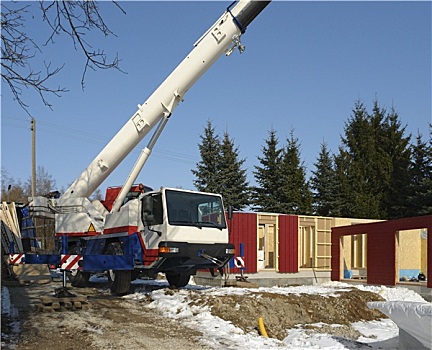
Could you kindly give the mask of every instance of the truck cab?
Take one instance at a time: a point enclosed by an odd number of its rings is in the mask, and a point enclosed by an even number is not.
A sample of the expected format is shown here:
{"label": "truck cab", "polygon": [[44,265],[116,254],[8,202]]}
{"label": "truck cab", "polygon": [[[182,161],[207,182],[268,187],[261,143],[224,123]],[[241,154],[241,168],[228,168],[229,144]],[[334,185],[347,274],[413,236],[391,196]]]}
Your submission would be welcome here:
{"label": "truck cab", "polygon": [[119,268],[114,266],[109,271],[109,277],[112,281],[111,288],[113,293],[120,294],[128,290],[131,280],[140,276],[153,277],[160,272],[164,273],[170,285],[176,287],[184,287],[192,276],[200,269],[222,269],[234,255],[234,245],[229,242],[228,232],[222,198],[217,194],[171,188],[161,188],[154,191],[143,193],[137,198],[131,199],[122,206],[119,211],[107,214],[103,234],[98,237],[90,237],[82,241],[83,255],[95,255],[99,254],[116,255],[123,255],[129,262],[131,268]]}

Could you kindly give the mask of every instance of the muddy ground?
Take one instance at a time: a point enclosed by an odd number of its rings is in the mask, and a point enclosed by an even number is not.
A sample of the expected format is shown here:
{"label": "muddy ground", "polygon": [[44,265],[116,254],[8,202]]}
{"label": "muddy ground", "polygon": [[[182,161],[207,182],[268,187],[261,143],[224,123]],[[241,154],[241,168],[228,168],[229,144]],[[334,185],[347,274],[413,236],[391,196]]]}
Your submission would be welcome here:
{"label": "muddy ground", "polygon": [[[177,291],[163,286],[140,286],[138,290],[148,296],[142,300],[136,301],[113,296],[109,293],[108,286],[100,283],[84,289],[72,290],[78,294],[87,296],[90,304],[87,310],[56,312],[41,312],[34,306],[40,303],[39,296],[44,295],[51,295],[54,289],[61,286],[60,281],[47,284],[34,284],[26,286],[9,285],[10,299],[18,315],[2,316],[2,348],[24,350],[61,349],[69,350],[116,349],[208,349],[200,343],[201,333],[173,320],[164,317],[154,309],[147,307],[152,301],[151,292],[156,288],[171,294]],[[304,324],[312,332],[324,332],[355,340],[360,334],[350,326],[351,322],[386,318],[380,312],[367,308],[366,303],[373,300],[384,300],[377,294],[355,289],[340,293],[338,297],[323,297],[319,295],[282,295],[257,291],[249,295],[214,296],[192,289],[188,291],[190,302],[195,305],[210,306],[212,314],[230,322],[247,332],[258,332],[257,321],[258,317],[263,317],[268,335],[281,340],[287,336],[287,330]],[[310,324],[320,322],[329,326],[315,327]],[[331,324],[340,324],[342,327],[330,327]]]}
{"label": "muddy ground", "polygon": [[163,317],[156,311],[146,307],[152,300],[130,301],[111,295],[107,285],[98,283],[95,287],[78,289],[70,288],[75,294],[87,296],[89,303],[87,309],[75,311],[67,311],[42,312],[35,306],[41,303],[40,295],[52,295],[55,288],[61,287],[61,283],[35,284],[25,286],[9,286],[11,302],[18,312],[20,323],[19,333],[12,319],[7,319],[2,314],[2,334],[8,334],[2,340],[2,349],[34,350],[55,349],[69,350],[118,349],[207,349],[199,344],[200,332],[184,327],[179,323]]}

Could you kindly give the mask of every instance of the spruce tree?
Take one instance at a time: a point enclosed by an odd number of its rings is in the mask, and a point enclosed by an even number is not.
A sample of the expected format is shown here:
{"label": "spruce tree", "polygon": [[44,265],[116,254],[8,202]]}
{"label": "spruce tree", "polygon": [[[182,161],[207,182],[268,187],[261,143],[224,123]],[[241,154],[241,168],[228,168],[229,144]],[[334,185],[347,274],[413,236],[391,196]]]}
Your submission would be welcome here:
{"label": "spruce tree", "polygon": [[432,124],[429,127],[429,141],[427,142],[423,141],[421,133],[417,133],[416,142],[412,147],[412,161],[410,167],[411,182],[409,187],[408,206],[407,216],[415,216],[432,214]]}
{"label": "spruce tree", "polygon": [[298,139],[294,137],[294,132],[291,131],[289,139],[287,139],[287,144],[282,153],[281,172],[281,179],[280,197],[280,204],[282,209],[281,213],[292,214],[300,214],[307,215],[312,213],[312,194],[309,187],[309,184],[306,179],[306,173],[304,164],[300,161],[300,152]]}
{"label": "spruce tree", "polygon": [[320,153],[315,164],[315,171],[312,171],[312,176],[310,180],[311,188],[313,191],[313,202],[314,214],[321,216],[334,216],[336,212],[336,202],[337,184],[333,158],[328,149],[327,145],[324,141],[321,145]]}
{"label": "spruce tree", "polygon": [[375,187],[377,181],[376,160],[376,145],[378,141],[372,127],[371,119],[362,103],[357,101],[353,110],[353,114],[345,125],[345,137],[342,137],[342,145],[339,150],[339,154],[336,159],[338,180],[344,187],[340,189],[340,196],[339,200],[341,207],[341,215],[349,217],[368,218],[381,218],[380,206],[382,197],[382,190]]}
{"label": "spruce tree", "polygon": [[355,206],[354,200],[355,194],[352,193],[351,188],[352,177],[349,172],[350,158],[347,153],[341,145],[339,148],[339,152],[334,158],[335,175],[336,185],[334,210],[332,215],[338,217],[353,217],[354,210]]}
{"label": "spruce tree", "polygon": [[269,132],[269,136],[265,141],[265,145],[262,149],[262,157],[258,157],[259,165],[255,167],[254,176],[258,186],[253,189],[253,204],[254,208],[260,211],[271,212],[281,212],[282,208],[280,204],[279,198],[281,182],[281,154],[282,150],[279,146],[279,141],[276,135],[276,131],[272,129]]}
{"label": "spruce tree", "polygon": [[383,129],[384,133],[383,142],[379,145],[387,156],[389,163],[388,185],[384,189],[384,194],[382,202],[382,211],[387,219],[403,217],[407,215],[407,207],[408,189],[410,182],[410,176],[409,172],[411,157],[410,140],[411,136],[405,136],[405,131],[406,127],[402,127],[397,113],[393,107],[388,115],[387,114],[383,124]]}
{"label": "spruce tree", "polygon": [[371,115],[367,111],[363,104],[357,101],[352,116],[345,125],[345,135],[342,139],[342,145],[339,150],[339,154],[335,160],[339,191],[339,211],[342,216],[383,219],[394,218],[404,216],[406,211],[407,185],[409,180],[408,173],[408,166],[410,157],[409,142],[410,137],[404,137],[405,128],[401,127],[398,115],[393,108],[389,114],[375,100]]}
{"label": "spruce tree", "polygon": [[429,129],[428,154],[428,166],[426,170],[422,185],[424,189],[422,197],[422,202],[423,204],[420,213],[422,215],[432,215],[432,122],[429,125]]}
{"label": "spruce tree", "polygon": [[228,132],[225,132],[221,145],[221,155],[219,165],[220,169],[219,171],[221,179],[221,188],[220,192],[223,196],[224,200],[226,206],[230,205],[235,210],[243,210],[250,202],[249,184],[247,181],[246,169],[241,169],[246,159],[239,159],[239,148],[234,146],[234,141],[230,139]]}
{"label": "spruce tree", "polygon": [[220,168],[221,142],[219,137],[216,133],[211,121],[207,120],[207,125],[204,130],[204,135],[200,135],[201,142],[198,146],[200,151],[201,161],[197,165],[197,169],[192,171],[196,178],[193,182],[195,186],[199,191],[219,193],[221,192],[221,182],[219,170]]}

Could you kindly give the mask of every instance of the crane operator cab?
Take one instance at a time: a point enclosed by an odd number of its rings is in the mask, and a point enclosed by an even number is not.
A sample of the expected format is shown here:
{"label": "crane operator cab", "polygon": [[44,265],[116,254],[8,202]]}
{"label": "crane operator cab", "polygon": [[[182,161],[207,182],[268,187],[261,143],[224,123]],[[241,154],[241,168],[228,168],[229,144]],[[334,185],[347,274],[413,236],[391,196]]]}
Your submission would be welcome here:
{"label": "crane operator cab", "polygon": [[141,194],[153,191],[153,189],[152,188],[142,184],[143,183],[141,183],[137,185],[133,185],[128,193],[127,193],[125,198],[123,202],[123,205],[127,203],[129,201],[138,198]]}

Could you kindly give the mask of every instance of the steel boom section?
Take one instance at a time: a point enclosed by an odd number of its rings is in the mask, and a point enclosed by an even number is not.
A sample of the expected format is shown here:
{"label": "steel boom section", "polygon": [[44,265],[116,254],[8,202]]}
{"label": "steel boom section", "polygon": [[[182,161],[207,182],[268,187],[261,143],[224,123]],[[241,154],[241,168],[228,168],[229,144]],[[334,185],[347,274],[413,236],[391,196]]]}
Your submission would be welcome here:
{"label": "steel boom section", "polygon": [[171,114],[182,100],[184,95],[193,85],[211,66],[217,59],[229,49],[239,44],[238,39],[244,31],[246,26],[251,22],[268,3],[259,1],[239,1],[231,10],[227,10],[207,32],[196,42],[193,49],[186,57],[154,92],[138,109],[115,136],[65,192],[61,198],[68,198],[89,197],[111,173],[163,117]]}

